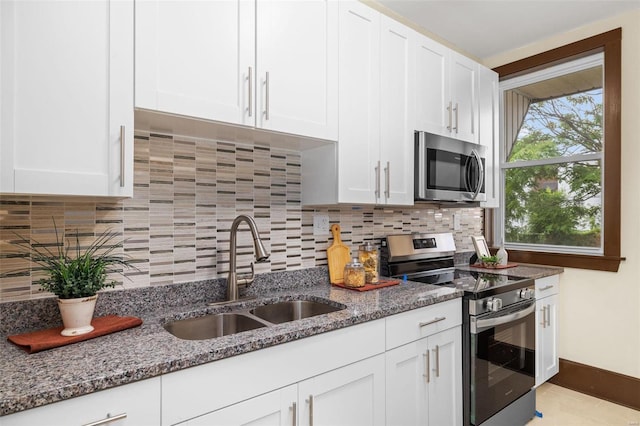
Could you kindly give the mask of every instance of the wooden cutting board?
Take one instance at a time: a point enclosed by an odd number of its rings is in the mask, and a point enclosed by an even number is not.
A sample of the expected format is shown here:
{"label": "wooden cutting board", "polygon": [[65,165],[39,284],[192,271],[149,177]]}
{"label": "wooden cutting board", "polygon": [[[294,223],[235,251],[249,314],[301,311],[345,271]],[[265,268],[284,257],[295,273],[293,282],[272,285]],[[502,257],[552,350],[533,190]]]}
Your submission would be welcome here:
{"label": "wooden cutting board", "polygon": [[330,282],[333,284],[342,284],[343,282],[344,268],[350,260],[350,249],[346,245],[342,243],[340,235],[340,227],[338,224],[334,224],[330,227],[333,237],[333,243],[327,250],[327,255],[330,278]]}

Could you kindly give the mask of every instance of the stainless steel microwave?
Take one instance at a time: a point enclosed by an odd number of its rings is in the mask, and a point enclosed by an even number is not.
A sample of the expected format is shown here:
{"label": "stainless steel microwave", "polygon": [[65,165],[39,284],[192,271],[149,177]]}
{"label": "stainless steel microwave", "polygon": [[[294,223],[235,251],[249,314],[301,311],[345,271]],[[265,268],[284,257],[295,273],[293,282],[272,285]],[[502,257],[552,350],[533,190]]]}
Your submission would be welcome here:
{"label": "stainless steel microwave", "polygon": [[476,202],[486,200],[484,183],[485,173],[485,156],[486,150],[484,146],[424,132],[415,131],[415,148],[414,157],[415,165],[414,184],[416,201]]}

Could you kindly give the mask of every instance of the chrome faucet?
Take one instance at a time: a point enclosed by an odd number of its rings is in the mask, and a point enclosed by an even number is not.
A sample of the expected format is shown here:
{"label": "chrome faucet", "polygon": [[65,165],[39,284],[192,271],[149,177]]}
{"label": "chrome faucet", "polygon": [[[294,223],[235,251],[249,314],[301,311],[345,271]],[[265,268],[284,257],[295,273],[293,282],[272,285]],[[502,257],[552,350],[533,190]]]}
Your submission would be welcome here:
{"label": "chrome faucet", "polygon": [[245,215],[238,215],[232,223],[230,234],[230,247],[229,270],[227,281],[227,301],[234,301],[239,299],[239,285],[250,285],[254,280],[254,264],[251,262],[251,273],[246,276],[238,277],[236,271],[236,248],[237,230],[241,222],[245,221],[248,225],[252,234],[254,245],[254,252],[256,263],[264,262],[269,258],[269,254],[266,250],[260,238],[256,223],[252,217]]}

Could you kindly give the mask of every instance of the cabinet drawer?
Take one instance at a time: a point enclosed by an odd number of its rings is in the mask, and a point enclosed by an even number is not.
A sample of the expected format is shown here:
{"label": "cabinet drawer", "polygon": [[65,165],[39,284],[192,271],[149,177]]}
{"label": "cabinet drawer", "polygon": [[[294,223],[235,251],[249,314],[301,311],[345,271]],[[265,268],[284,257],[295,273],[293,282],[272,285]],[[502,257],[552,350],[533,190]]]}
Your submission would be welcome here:
{"label": "cabinet drawer", "polygon": [[553,294],[558,294],[559,290],[559,275],[554,275],[535,280],[535,295],[536,299],[540,299]]}
{"label": "cabinet drawer", "polygon": [[[0,417],[0,424],[4,426],[21,425],[83,425],[105,420],[105,425],[113,426],[120,425],[160,425],[160,378],[156,377],[106,390],[31,409],[4,417]],[[107,418],[114,418],[107,422]]]}
{"label": "cabinet drawer", "polygon": [[398,314],[391,316],[386,319],[386,349],[388,350],[456,326],[462,324],[461,299],[455,299],[430,306]]}

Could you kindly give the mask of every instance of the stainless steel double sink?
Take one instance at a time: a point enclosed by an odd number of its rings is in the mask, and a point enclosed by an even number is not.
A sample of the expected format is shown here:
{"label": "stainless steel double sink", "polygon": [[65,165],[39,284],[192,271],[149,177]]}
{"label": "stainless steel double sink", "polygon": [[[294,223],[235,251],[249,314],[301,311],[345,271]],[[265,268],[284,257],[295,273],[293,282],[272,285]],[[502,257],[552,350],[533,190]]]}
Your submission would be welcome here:
{"label": "stainless steel double sink", "polygon": [[327,302],[304,300],[289,300],[259,306],[241,311],[210,314],[198,317],[171,321],[165,324],[164,328],[173,335],[181,339],[190,340],[201,340],[215,338],[283,323],[316,316],[345,309],[344,305],[339,307]]}

